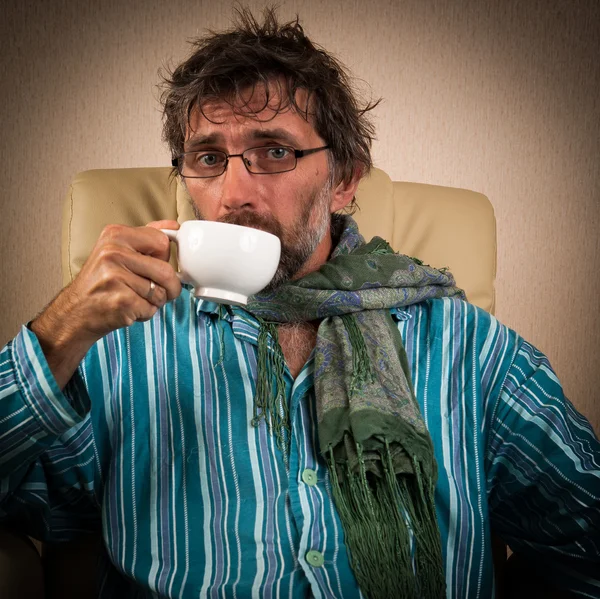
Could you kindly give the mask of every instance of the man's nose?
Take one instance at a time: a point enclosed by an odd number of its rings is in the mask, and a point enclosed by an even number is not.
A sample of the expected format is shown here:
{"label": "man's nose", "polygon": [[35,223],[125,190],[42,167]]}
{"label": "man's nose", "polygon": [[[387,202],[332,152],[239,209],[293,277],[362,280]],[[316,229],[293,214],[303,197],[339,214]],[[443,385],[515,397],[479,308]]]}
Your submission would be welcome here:
{"label": "man's nose", "polygon": [[242,158],[237,156],[229,159],[225,172],[222,176],[222,180],[221,199],[223,207],[229,211],[234,211],[243,208],[251,208],[254,202],[253,198],[252,187],[254,182],[252,174],[248,172]]}

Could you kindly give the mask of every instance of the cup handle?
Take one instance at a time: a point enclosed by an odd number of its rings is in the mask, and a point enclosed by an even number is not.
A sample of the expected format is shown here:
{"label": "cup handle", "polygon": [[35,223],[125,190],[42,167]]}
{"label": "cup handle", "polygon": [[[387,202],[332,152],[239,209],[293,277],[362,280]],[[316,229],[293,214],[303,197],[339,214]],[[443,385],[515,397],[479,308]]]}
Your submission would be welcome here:
{"label": "cup handle", "polygon": [[164,233],[170,240],[176,242],[177,244],[177,236],[178,230],[172,229],[160,229],[160,231]]}
{"label": "cup handle", "polygon": [[[164,233],[170,240],[178,244],[178,238],[177,236],[178,230],[170,229],[160,229],[160,231]],[[185,278],[181,272],[176,272],[177,276],[182,283],[189,283]]]}

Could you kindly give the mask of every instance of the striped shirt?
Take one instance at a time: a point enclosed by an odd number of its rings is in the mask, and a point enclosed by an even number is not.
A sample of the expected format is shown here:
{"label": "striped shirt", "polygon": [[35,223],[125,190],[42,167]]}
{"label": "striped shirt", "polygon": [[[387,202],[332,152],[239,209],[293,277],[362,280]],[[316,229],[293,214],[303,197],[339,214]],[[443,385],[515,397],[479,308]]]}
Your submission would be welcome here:
{"label": "striped shirt", "polygon": [[[34,334],[25,327],[0,355],[0,515],[36,537],[51,541],[71,538],[101,525],[106,548],[99,583],[100,597],[362,597],[350,567],[341,524],[332,499],[330,480],[318,446],[312,355],[295,380],[285,371],[292,435],[289,461],[285,462],[265,424],[251,426],[256,379],[258,322],[245,310],[197,300],[185,288],[180,297],[160,310],[152,320],[110,333],[92,348],[63,392],[57,387]],[[417,400],[433,441],[439,471],[435,499],[441,537],[448,598],[495,597],[491,531],[544,567],[547,578],[586,597],[600,597],[600,445],[588,422],[568,402],[545,356],[489,314],[461,300],[440,299],[392,311],[406,348]]]}

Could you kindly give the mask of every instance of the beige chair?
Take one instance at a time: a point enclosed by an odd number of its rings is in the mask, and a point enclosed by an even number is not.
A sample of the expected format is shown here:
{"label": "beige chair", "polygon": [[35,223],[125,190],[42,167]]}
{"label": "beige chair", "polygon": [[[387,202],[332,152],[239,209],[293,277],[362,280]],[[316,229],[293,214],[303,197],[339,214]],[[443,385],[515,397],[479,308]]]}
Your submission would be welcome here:
{"label": "beige chair", "polygon": [[[419,258],[432,266],[449,267],[454,274],[458,285],[465,290],[470,301],[490,312],[494,311],[494,286],[496,255],[496,235],[493,208],[486,197],[472,191],[412,183],[394,182],[383,171],[375,169],[361,184],[356,197],[360,210],[354,215],[365,237],[380,236],[388,240],[397,251]],[[65,286],[77,275],[104,226],[112,223],[143,225],[152,220],[171,219],[181,222],[194,218],[187,195],[170,168],[140,168],[136,169],[93,170],[81,173],[75,177],[64,203],[62,251],[63,279]],[[59,597],[65,599],[91,596],[96,538],[60,545],[46,545],[43,550],[46,575],[47,598]],[[506,548],[499,542],[497,568],[502,567],[506,557]],[[72,578],[75,570],[79,575],[77,579]]]}
{"label": "beige chair", "polygon": [[[493,209],[488,199],[481,194],[466,190],[412,183],[394,182],[382,170],[374,169],[370,176],[362,181],[357,192],[357,200],[360,210],[354,215],[365,238],[377,235],[384,238],[398,251],[416,257],[433,266],[451,268],[458,284],[466,291],[469,301],[493,313],[496,254],[496,233]],[[181,222],[194,218],[187,193],[176,177],[171,176],[172,168],[141,168],[137,169],[94,170],[81,173],[75,177],[64,204],[62,251],[63,283],[68,284],[79,271],[104,227],[111,223],[142,225],[152,220],[171,219]]]}

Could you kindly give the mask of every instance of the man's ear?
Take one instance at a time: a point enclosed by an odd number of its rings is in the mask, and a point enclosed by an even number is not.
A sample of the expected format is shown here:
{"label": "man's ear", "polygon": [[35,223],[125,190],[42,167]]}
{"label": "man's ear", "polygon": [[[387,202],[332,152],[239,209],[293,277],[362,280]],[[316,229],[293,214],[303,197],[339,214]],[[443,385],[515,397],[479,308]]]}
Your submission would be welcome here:
{"label": "man's ear", "polygon": [[333,192],[330,207],[330,212],[333,213],[345,208],[352,200],[355,196],[356,190],[363,175],[363,169],[359,167],[356,167],[353,173],[352,179],[348,182],[341,181],[335,188]]}

